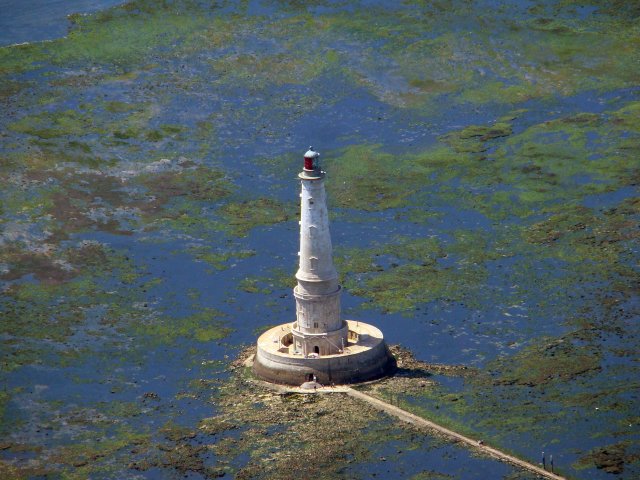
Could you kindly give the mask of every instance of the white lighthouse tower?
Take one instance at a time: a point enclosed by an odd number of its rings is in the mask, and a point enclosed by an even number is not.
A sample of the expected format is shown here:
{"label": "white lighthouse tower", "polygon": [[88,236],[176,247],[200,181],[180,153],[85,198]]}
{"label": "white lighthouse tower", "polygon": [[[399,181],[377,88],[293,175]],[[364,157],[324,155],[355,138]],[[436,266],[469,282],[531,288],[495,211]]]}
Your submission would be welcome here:
{"label": "white lighthouse tower", "polygon": [[342,319],[340,305],[341,287],[338,282],[338,275],[334,266],[324,183],[325,173],[319,166],[319,154],[311,146],[304,156],[303,170],[298,176],[301,183],[300,203],[301,207],[299,265],[296,275],[297,284],[293,291],[296,302],[296,321],[269,329],[259,337],[252,370],[258,377],[276,383],[298,385],[313,379],[319,382],[340,384],[360,382],[387,375],[395,369],[395,361],[388,351],[381,331],[371,324]]}
{"label": "white lighthouse tower", "polygon": [[311,146],[304,156],[304,169],[299,175],[301,182],[300,202],[301,206],[299,268],[296,274],[297,286],[293,289],[296,302],[296,321],[292,327],[294,350],[306,355],[328,355],[342,353],[348,341],[348,324],[341,319],[340,302],[341,287],[338,283],[338,275],[333,264],[332,249],[324,184],[325,173],[321,170],[318,161],[319,155]]}

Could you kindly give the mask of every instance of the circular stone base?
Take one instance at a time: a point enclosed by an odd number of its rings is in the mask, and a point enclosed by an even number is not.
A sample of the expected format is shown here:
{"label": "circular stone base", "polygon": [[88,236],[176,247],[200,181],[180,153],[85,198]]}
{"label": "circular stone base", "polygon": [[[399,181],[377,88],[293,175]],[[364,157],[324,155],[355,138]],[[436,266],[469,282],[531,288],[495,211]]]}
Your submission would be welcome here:
{"label": "circular stone base", "polygon": [[382,333],[379,329],[369,324],[348,320],[349,340],[343,353],[321,356],[310,355],[306,357],[300,352],[293,352],[293,345],[285,345],[281,342],[291,333],[291,324],[285,324],[269,329],[259,337],[253,367],[253,371],[259,378],[274,383],[298,386],[306,382],[315,381],[325,385],[358,383],[386,376],[394,372],[396,364],[384,341]]}

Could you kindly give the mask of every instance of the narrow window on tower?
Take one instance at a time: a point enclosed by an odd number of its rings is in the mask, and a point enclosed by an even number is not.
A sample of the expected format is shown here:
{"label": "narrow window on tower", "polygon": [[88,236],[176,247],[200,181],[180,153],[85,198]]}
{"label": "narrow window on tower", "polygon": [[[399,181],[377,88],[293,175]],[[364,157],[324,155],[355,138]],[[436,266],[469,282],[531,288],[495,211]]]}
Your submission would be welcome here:
{"label": "narrow window on tower", "polygon": [[318,263],[318,258],[316,257],[310,257],[310,267],[311,271],[315,271],[317,269]]}

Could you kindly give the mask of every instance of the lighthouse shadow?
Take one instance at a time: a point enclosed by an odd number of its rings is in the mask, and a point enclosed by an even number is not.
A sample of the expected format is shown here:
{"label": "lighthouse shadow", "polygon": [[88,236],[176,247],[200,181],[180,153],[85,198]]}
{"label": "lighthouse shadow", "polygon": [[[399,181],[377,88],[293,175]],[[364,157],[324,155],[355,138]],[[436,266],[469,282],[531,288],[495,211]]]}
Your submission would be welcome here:
{"label": "lighthouse shadow", "polygon": [[478,373],[475,369],[462,365],[454,365],[429,363],[416,359],[411,351],[399,345],[390,345],[389,349],[396,361],[396,370],[394,376],[409,379],[428,380],[435,376],[464,377],[470,376]]}
{"label": "lighthouse shadow", "polygon": [[435,372],[428,363],[418,360],[410,350],[400,345],[390,345],[389,350],[395,359],[396,366],[395,377],[398,377],[414,379],[429,379]]}
{"label": "lighthouse shadow", "polygon": [[397,377],[409,378],[414,379],[426,379],[432,377],[433,373],[426,368],[422,367],[401,367],[399,366],[396,368],[395,375]]}

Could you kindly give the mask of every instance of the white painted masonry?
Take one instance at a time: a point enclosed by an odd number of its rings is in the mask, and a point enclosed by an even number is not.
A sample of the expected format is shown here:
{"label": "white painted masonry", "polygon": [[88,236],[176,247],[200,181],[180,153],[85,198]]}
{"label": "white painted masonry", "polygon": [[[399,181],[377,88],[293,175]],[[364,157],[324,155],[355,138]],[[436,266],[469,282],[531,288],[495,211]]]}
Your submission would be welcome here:
{"label": "white painted masonry", "polygon": [[301,183],[300,203],[301,201],[299,268],[296,274],[297,284],[293,291],[296,302],[296,321],[292,324],[285,324],[272,328],[260,336],[253,368],[257,376],[271,382],[298,385],[312,378],[325,383],[352,383],[373,379],[387,374],[395,368],[395,361],[388,351],[381,331],[366,323],[342,320],[340,305],[341,290],[332,257],[332,248],[324,182],[325,175],[318,163],[319,155],[311,146],[304,156],[304,169],[299,175]]}

